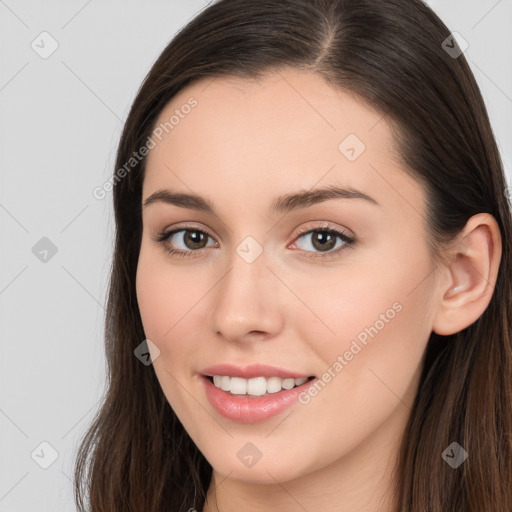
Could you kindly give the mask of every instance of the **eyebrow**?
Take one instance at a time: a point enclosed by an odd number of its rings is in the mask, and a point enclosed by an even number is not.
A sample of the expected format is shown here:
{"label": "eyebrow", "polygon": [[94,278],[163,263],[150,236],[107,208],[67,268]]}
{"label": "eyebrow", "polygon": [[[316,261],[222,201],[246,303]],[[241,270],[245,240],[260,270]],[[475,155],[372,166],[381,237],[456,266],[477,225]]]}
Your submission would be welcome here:
{"label": "eyebrow", "polygon": [[[352,187],[346,188],[332,185],[325,187],[283,195],[276,198],[271,205],[271,213],[274,215],[287,213],[291,211],[308,207],[332,199],[362,199],[373,205],[381,206],[376,200],[368,195]],[[172,192],[168,190],[158,190],[145,199],[143,206],[147,207],[152,204],[159,203],[171,204],[180,207],[216,215],[213,205],[209,200],[195,194],[181,193]]]}

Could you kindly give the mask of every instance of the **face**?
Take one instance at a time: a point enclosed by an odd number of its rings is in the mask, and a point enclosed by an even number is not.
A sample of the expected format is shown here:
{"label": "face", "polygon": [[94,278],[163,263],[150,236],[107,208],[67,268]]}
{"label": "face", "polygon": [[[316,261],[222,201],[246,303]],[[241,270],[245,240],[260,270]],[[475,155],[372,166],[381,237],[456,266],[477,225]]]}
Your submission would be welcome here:
{"label": "face", "polygon": [[[160,129],[148,156],[143,191],[143,232],[136,282],[138,301],[146,337],[151,341],[154,370],[165,395],[186,430],[217,473],[246,482],[288,481],[358,457],[373,465],[400,437],[415,396],[423,354],[432,328],[435,275],[426,237],[424,190],[403,169],[393,149],[392,131],[384,118],[353,95],[330,86],[318,75],[288,69],[254,82],[231,78],[201,80],[181,90],[160,114],[156,127],[175,116],[165,131]],[[192,194],[204,199],[201,204],[175,194]],[[285,200],[285,196],[306,193],[306,197]]]}

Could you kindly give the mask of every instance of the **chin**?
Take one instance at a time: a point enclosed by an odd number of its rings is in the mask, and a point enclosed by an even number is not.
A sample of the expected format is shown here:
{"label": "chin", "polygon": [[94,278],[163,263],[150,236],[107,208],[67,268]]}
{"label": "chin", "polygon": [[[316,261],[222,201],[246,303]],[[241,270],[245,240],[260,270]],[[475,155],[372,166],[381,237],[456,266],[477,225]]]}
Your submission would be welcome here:
{"label": "chin", "polygon": [[220,460],[217,458],[210,463],[215,471],[224,477],[246,483],[267,484],[275,484],[292,480],[304,475],[308,471],[297,461],[293,460],[285,455],[277,455],[273,452],[268,454],[266,461],[264,454],[254,465],[246,467],[238,458],[226,460]]}

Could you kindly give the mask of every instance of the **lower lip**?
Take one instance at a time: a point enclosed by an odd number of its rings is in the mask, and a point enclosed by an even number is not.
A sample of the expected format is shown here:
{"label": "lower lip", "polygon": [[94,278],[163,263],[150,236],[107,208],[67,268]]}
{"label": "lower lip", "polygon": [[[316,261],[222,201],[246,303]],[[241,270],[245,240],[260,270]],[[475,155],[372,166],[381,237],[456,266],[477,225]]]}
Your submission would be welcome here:
{"label": "lower lip", "polygon": [[291,389],[256,397],[251,397],[247,395],[234,395],[217,387],[207,378],[202,376],[203,383],[208,400],[217,412],[226,418],[236,422],[249,424],[261,422],[276,416],[291,406],[298,401],[298,396],[317,380],[316,378],[310,380],[301,385]]}

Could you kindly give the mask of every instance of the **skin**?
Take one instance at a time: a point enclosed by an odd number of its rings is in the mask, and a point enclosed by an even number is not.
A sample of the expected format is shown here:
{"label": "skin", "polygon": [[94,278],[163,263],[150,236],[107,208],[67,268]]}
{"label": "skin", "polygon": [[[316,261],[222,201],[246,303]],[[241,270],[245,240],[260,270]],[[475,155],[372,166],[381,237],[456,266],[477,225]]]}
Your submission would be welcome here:
{"label": "skin", "polygon": [[[212,201],[217,216],[160,202],[143,207],[143,232],[136,283],[139,306],[146,336],[161,350],[153,365],[164,394],[192,439],[214,468],[205,511],[314,511],[390,512],[393,460],[416,393],[423,355],[431,331],[449,335],[470,325],[483,313],[491,298],[501,254],[501,238],[495,219],[486,213],[472,217],[441,265],[436,265],[429,250],[425,223],[426,197],[421,185],[405,173],[394,151],[391,128],[383,118],[355,96],[331,86],[317,75],[287,68],[257,81],[232,77],[200,80],[180,91],[162,111],[157,123],[164,122],[193,95],[199,104],[149,152],[142,199],[161,189],[198,194]],[[362,348],[308,404],[297,403],[283,413],[262,423],[247,425],[225,419],[212,408],[203,392],[198,373],[206,366],[226,362],[243,365],[254,363],[271,364],[321,378],[366,327],[372,326],[396,302],[403,308]],[[283,215],[271,216],[270,203],[278,195],[329,185],[352,186],[374,198],[378,205],[359,199],[332,199]],[[154,238],[163,231],[181,227],[185,222],[209,234],[207,246],[189,258],[172,257]],[[313,244],[314,233],[298,236],[299,227],[320,228],[326,224],[357,238],[357,244],[335,252],[343,243],[340,239],[324,259],[307,256],[327,254]],[[264,251],[253,263],[247,263],[235,250],[248,235],[254,238]],[[352,162],[337,147],[350,134],[356,134],[367,148]],[[263,454],[253,467],[245,467],[236,454],[249,441]],[[195,250],[180,232],[167,242],[176,249]]]}

